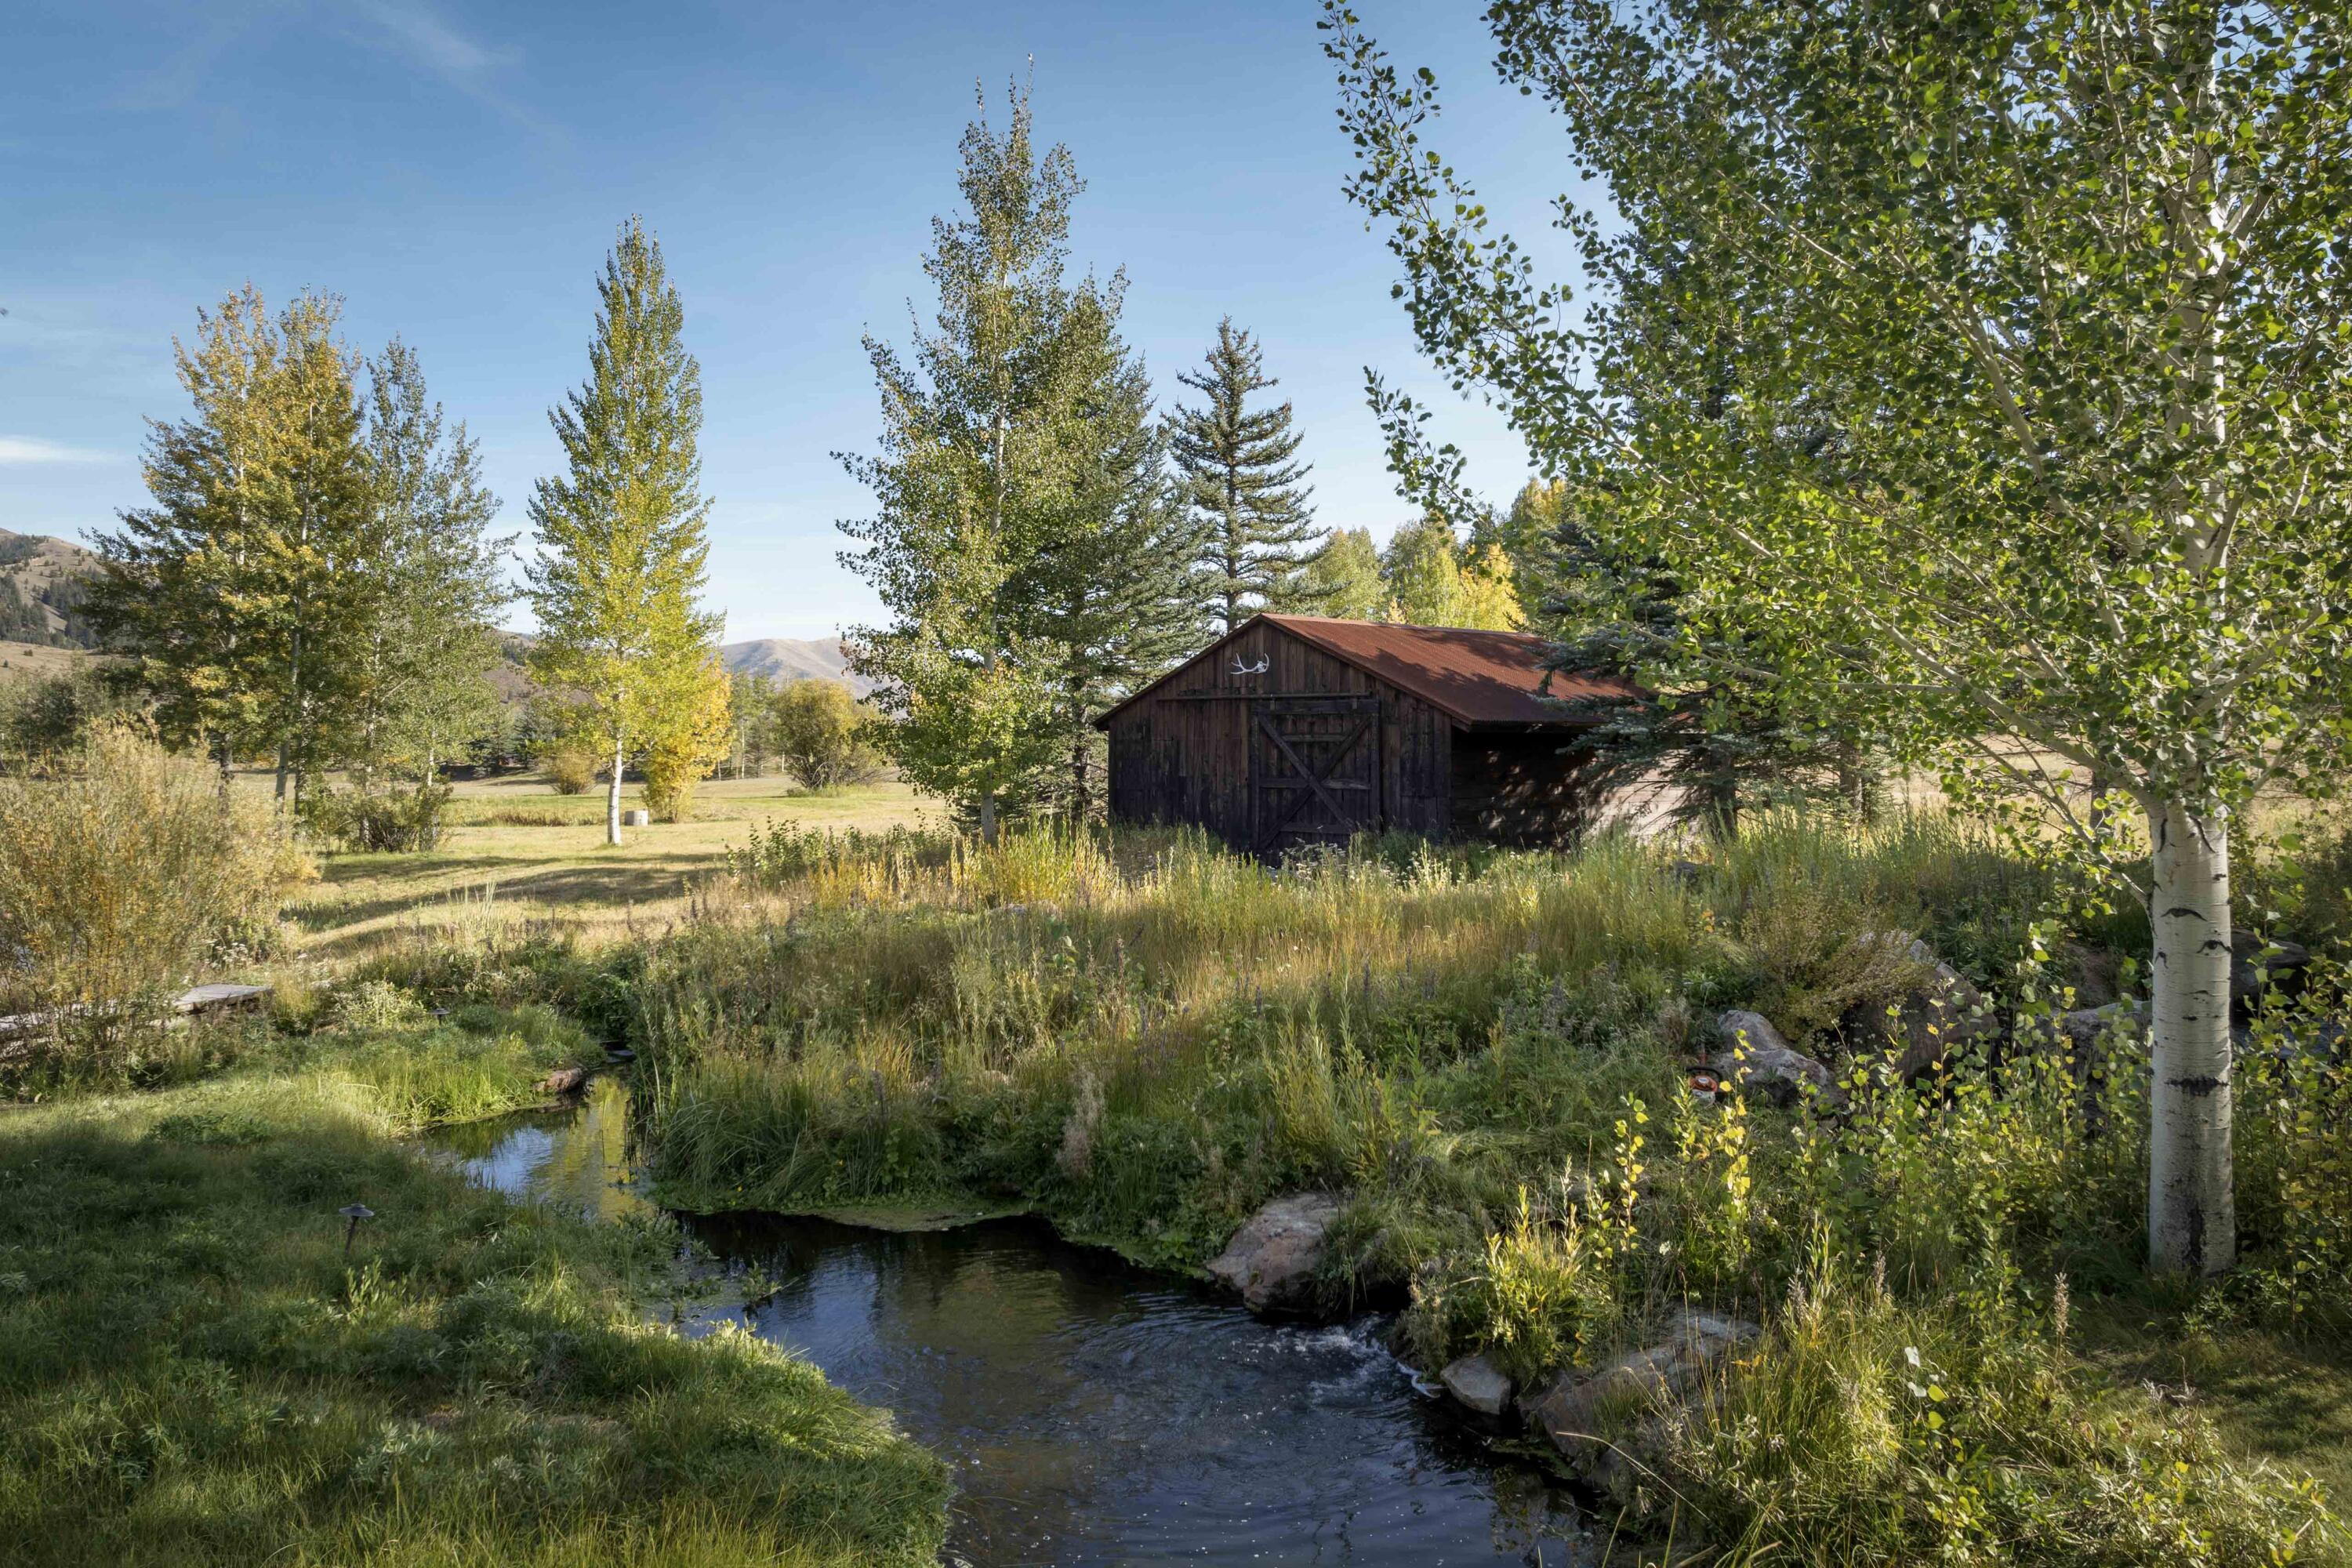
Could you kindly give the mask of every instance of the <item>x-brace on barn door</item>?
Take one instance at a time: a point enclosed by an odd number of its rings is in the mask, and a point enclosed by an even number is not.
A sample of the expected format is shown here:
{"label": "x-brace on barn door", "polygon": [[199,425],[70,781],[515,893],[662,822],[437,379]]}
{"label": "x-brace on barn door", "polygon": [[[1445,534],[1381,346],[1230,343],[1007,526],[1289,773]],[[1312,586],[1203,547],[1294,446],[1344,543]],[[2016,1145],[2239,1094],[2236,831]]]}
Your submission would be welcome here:
{"label": "x-brace on barn door", "polygon": [[1382,717],[1377,695],[1265,698],[1252,703],[1250,749],[1254,853],[1267,857],[1301,844],[1343,843],[1358,832],[1381,830],[1384,818],[1381,793]]}

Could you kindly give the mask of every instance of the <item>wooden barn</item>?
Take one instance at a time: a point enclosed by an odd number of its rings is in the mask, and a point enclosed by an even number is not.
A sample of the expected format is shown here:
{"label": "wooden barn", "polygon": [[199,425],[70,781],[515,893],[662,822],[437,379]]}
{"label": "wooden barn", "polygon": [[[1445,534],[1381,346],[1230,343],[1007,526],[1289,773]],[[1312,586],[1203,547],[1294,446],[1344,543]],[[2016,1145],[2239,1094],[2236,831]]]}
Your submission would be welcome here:
{"label": "wooden barn", "polygon": [[1270,857],[1299,845],[1342,843],[1357,832],[1392,830],[1535,846],[1566,841],[1624,805],[1600,798],[1585,778],[1580,732],[1564,702],[1581,697],[1632,690],[1617,679],[1547,672],[1545,640],[1533,635],[1259,614],[1095,721],[1108,735],[1108,807],[1115,821],[1199,824],[1242,851]]}

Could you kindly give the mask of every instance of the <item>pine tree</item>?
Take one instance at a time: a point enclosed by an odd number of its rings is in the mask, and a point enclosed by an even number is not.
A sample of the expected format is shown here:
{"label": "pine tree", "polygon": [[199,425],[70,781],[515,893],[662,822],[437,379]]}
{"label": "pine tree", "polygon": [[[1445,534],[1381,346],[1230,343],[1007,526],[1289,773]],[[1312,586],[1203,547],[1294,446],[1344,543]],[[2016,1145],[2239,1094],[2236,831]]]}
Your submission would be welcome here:
{"label": "pine tree", "polygon": [[1204,407],[1178,409],[1171,419],[1171,445],[1182,500],[1201,530],[1200,567],[1205,606],[1223,632],[1258,612],[1316,609],[1307,569],[1318,537],[1302,482],[1310,469],[1295,459],[1304,435],[1294,427],[1291,404],[1251,410],[1249,396],[1279,384],[1263,374],[1261,346],[1226,317],[1202,371],[1179,374],[1179,381],[1206,395]]}
{"label": "pine tree", "polygon": [[926,269],[940,295],[932,330],[919,330],[909,356],[868,338],[886,420],[879,456],[844,458],[847,469],[876,494],[876,515],[840,525],[863,546],[842,559],[877,589],[891,618],[887,626],[854,628],[849,638],[855,666],[883,683],[875,701],[894,721],[882,731],[894,759],[910,780],[953,801],[992,839],[1004,814],[1091,804],[1091,707],[1166,660],[1190,636],[1181,584],[1190,558],[1162,501],[1159,440],[1149,421],[1150,385],[1116,335],[1124,276],[1069,287],[1063,280],[1071,202],[1082,187],[1066,148],[1034,154],[1029,101],[1016,93],[1005,132],[976,119],[960,143],[966,217],[937,221]]}
{"label": "pine tree", "polygon": [[481,487],[478,449],[461,424],[446,432],[442,408],[430,401],[415,352],[396,339],[372,363],[367,449],[373,485],[373,510],[363,565],[381,586],[375,616],[351,634],[359,691],[346,753],[367,787],[386,772],[404,767],[429,783],[442,760],[491,731],[503,715],[499,698],[487,677],[500,657],[492,621],[509,597],[500,578],[509,540],[487,535],[499,501]]}
{"label": "pine tree", "polygon": [[708,499],[701,494],[698,439],[702,412],[698,363],[683,346],[683,308],[656,243],[635,216],[623,226],[598,284],[600,303],[588,379],[550,417],[568,462],[565,475],[539,480],[530,509],[540,554],[526,568],[541,637],[530,658],[541,683],[581,694],[580,725],[611,761],[607,804],[607,842],[620,844],[620,789],[632,746],[648,750],[664,743],[665,729],[682,722],[699,729],[703,709],[665,710],[708,664],[722,621],[698,605],[706,574]]}

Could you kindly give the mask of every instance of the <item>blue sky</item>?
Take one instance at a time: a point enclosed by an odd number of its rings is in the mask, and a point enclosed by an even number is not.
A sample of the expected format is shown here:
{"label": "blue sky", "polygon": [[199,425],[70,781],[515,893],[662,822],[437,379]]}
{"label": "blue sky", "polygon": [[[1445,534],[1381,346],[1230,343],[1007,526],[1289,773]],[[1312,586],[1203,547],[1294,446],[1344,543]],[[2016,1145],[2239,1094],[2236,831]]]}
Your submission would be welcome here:
{"label": "blue sky", "polygon": [[[1039,137],[1067,143],[1088,186],[1074,219],[1077,267],[1129,270],[1127,326],[1166,405],[1228,311],[1259,335],[1305,429],[1320,521],[1388,532],[1402,515],[1360,387],[1367,363],[1445,403],[1441,430],[1469,451],[1479,486],[1501,500],[1527,477],[1526,453],[1492,413],[1454,402],[1416,361],[1385,249],[1339,195],[1349,163],[1312,4],[1058,5],[464,4],[449,0],[208,0],[200,5],[12,0],[0,80],[0,529],[82,537],[138,500],[142,417],[181,415],[169,346],[205,307],[249,278],[275,302],[308,286],[345,295],[347,336],[363,352],[398,332],[418,349],[434,394],[481,439],[506,531],[523,531],[530,482],[558,460],[544,413],[583,374],[596,269],[620,218],[641,211],[665,243],[705,378],[705,477],[715,500],[710,599],[728,613],[728,638],[817,635],[873,616],[874,600],[835,561],[835,521],[865,507],[831,452],[871,447],[877,419],[861,331],[904,340],[931,217],[953,206],[954,146],[984,80],[993,110],[1033,56]],[[1358,8],[1403,63],[1433,65],[1450,94],[1443,143],[1523,233],[1572,174],[1556,125],[1494,81],[1475,6],[1365,0]]]}

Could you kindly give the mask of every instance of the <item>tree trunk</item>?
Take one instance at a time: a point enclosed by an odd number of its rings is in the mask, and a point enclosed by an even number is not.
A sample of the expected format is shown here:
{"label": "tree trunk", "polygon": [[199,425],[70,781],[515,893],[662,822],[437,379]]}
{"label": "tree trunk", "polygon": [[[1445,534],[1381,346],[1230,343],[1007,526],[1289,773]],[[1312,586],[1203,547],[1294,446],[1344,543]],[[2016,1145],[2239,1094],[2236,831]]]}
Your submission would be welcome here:
{"label": "tree trunk", "polygon": [[289,788],[289,753],[288,744],[282,739],[278,743],[276,755],[276,768],[275,798],[282,806],[286,801]]}
{"label": "tree trunk", "polygon": [[2150,1268],[2158,1273],[2217,1274],[2234,1266],[2236,1244],[2232,1177],[2232,1103],[2230,999],[2231,922],[2227,817],[2199,816],[2179,802],[2152,805],[2149,825],[2153,854],[2151,912],[2154,938],[2149,1232]]}
{"label": "tree trunk", "polygon": [[998,840],[997,802],[993,795],[982,796],[978,804],[978,819],[980,831],[984,844],[993,846]]}
{"label": "tree trunk", "polygon": [[607,846],[617,847],[622,844],[620,805],[625,752],[623,736],[616,731],[608,791],[607,806]]}
{"label": "tree trunk", "polygon": [[1874,825],[1879,816],[1879,784],[1874,769],[1857,738],[1846,737],[1839,740],[1836,749],[1836,785],[1842,804],[1854,821],[1865,826]]}

